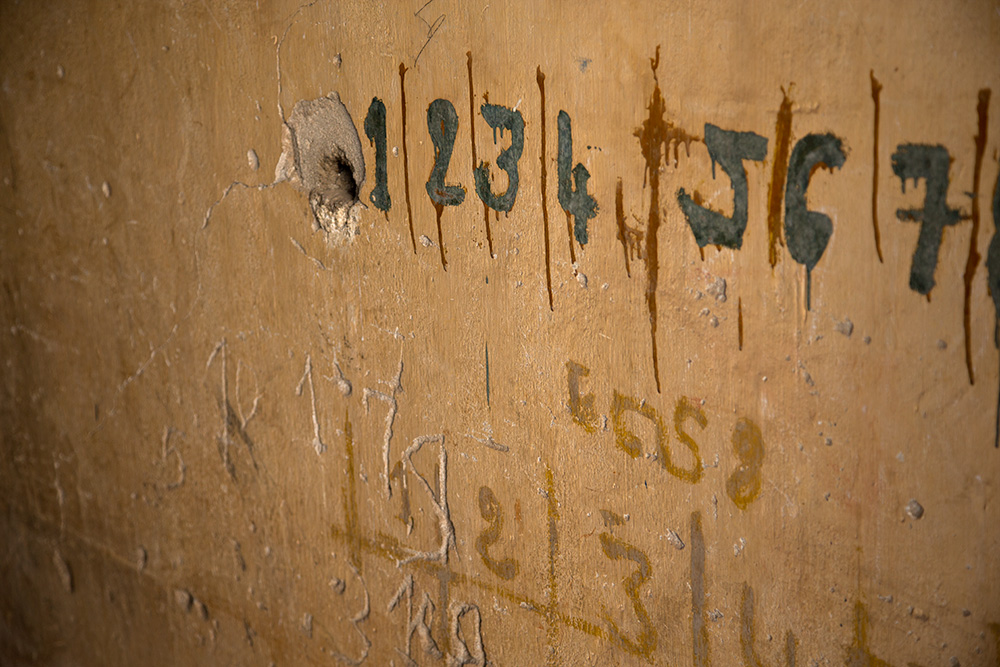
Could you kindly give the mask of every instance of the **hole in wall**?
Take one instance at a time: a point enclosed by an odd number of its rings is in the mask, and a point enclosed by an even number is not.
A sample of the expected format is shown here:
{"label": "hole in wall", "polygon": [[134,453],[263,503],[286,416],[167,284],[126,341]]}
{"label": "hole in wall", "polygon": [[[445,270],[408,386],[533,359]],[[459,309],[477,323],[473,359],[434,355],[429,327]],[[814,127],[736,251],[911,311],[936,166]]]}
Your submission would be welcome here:
{"label": "hole in wall", "polygon": [[275,182],[287,181],[307,195],[313,219],[313,229],[324,233],[327,239],[334,242],[350,241],[359,231],[359,216],[362,206],[358,196],[365,179],[365,168],[360,139],[350,114],[337,93],[332,93],[327,97],[298,101],[284,124],[282,140],[282,151],[275,173]]}

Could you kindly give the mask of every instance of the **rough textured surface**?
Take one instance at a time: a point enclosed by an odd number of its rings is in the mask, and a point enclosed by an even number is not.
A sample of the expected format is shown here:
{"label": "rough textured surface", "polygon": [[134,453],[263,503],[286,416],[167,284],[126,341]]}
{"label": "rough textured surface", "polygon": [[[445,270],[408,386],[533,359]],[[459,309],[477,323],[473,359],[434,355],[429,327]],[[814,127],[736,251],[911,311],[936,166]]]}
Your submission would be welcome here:
{"label": "rough textured surface", "polygon": [[275,183],[286,181],[308,194],[316,230],[322,230],[329,236],[349,238],[359,233],[358,220],[359,211],[355,210],[360,190],[365,180],[365,168],[359,136],[349,112],[334,92],[328,97],[297,102],[284,127],[282,137],[282,152],[275,170]]}
{"label": "rough textured surface", "polygon": [[[735,2],[580,3],[492,2],[165,2],[149,4],[0,2],[0,664],[61,665],[273,664],[470,665],[994,665],[1000,658],[1000,451],[995,446],[999,356],[995,341],[1000,279],[997,104],[1000,14],[991,2]],[[327,242],[343,220],[313,212],[351,194],[347,183],[298,172],[303,191],[270,176],[281,163],[285,126],[318,136],[314,154],[342,179],[346,160],[358,189],[347,243]],[[326,141],[327,121],[306,131],[304,106],[337,100],[349,114],[359,145]],[[677,195],[683,189],[693,211],[714,211],[730,246],[699,245]],[[714,164],[705,139],[707,124],[766,152]],[[796,260],[785,237],[787,193],[793,193],[793,231],[817,236]],[[842,150],[809,152],[809,136]]]}

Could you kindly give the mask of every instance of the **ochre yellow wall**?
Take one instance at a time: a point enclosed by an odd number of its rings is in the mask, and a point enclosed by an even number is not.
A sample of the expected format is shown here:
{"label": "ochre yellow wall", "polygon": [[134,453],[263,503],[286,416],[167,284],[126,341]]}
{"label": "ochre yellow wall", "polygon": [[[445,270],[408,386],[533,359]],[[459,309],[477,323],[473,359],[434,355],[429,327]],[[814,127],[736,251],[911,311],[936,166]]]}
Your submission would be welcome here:
{"label": "ochre yellow wall", "polygon": [[[277,664],[478,665],[1000,665],[1000,452],[997,445],[998,352],[991,280],[1000,288],[1000,243],[989,253],[997,224],[1000,9],[994,2],[457,2],[169,2],[156,3],[6,2],[0,9],[0,663],[55,665]],[[483,163],[494,208],[485,207],[473,171]],[[503,204],[504,166],[518,174],[517,191]],[[379,174],[380,104],[385,106],[384,182]],[[362,175],[357,204],[338,200]]]}

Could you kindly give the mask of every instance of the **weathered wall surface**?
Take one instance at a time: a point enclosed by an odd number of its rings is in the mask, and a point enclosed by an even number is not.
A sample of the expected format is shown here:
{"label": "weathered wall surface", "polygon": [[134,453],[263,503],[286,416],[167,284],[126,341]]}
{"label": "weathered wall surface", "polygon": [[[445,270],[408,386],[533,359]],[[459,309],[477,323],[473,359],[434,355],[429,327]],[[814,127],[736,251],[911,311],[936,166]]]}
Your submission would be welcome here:
{"label": "weathered wall surface", "polygon": [[1000,282],[1000,247],[989,253],[996,226],[1000,12],[995,2],[537,3],[457,2],[339,3],[13,3],[0,7],[0,217],[0,490],[0,662],[7,664],[106,664],[885,665],[997,665],[1000,619],[996,312],[988,285]]}

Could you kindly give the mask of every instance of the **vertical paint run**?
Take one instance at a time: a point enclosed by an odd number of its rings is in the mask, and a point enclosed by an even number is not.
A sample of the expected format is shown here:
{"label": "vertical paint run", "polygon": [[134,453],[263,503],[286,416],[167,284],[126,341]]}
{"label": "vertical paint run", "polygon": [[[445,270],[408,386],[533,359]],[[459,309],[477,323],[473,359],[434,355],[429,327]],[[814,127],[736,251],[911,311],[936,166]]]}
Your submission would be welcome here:
{"label": "vertical paint run", "polygon": [[693,667],[706,667],[710,666],[709,653],[709,642],[707,620],[705,610],[705,546],[700,512],[693,512],[691,516],[691,566],[692,616],[692,635]]}
{"label": "vertical paint run", "polygon": [[[451,571],[446,561],[445,565],[437,570],[437,575],[439,579],[439,620],[441,628],[449,628],[448,617],[450,606],[450,589]],[[446,631],[441,634],[441,644],[442,651],[446,656],[451,654],[451,633]]]}
{"label": "vertical paint run", "polygon": [[[993,302],[996,316],[994,322],[994,344],[1000,350],[1000,174],[998,174],[997,182],[994,187],[992,203],[992,214],[994,225],[994,233],[988,248],[986,260],[988,290]],[[998,399],[995,430],[995,447],[1000,448],[1000,392],[998,392]]]}
{"label": "vertical paint run", "polygon": [[975,156],[973,180],[971,213],[972,229],[970,237],[968,258],[964,274],[964,335],[966,364],[970,385],[974,384],[974,374],[971,349],[971,295],[972,283],[981,257],[977,248],[977,244],[980,226],[980,209],[979,205],[981,173],[987,138],[989,105],[991,94],[991,89],[981,89],[978,95],[977,113],[978,117],[978,131],[975,137]]}
{"label": "vertical paint run", "polygon": [[739,350],[743,351],[744,331],[743,321],[742,300],[740,296],[738,299],[738,336]]}
{"label": "vertical paint run", "polygon": [[615,207],[616,219],[618,230],[618,238],[622,245],[626,271],[629,278],[631,277],[627,233],[626,233],[624,209],[623,202],[623,185],[621,177],[617,178]]}
{"label": "vertical paint run", "polygon": [[[475,107],[473,77],[473,66],[472,51],[467,51],[467,63],[469,94],[470,120],[471,149],[472,161],[472,170],[474,173],[479,164],[477,154],[475,135]],[[489,252],[491,259],[495,257],[493,249],[492,237],[487,204],[483,201],[483,212]]]}
{"label": "vertical paint run", "polygon": [[444,208],[443,205],[435,202],[434,206],[436,217],[436,224],[440,257],[443,269],[447,272],[447,260],[446,260],[441,221]]}
{"label": "vertical paint run", "polygon": [[743,665],[749,667],[761,667],[761,662],[755,650],[754,595],[753,588],[744,582],[740,620],[740,642]]}
{"label": "vertical paint run", "polygon": [[872,219],[875,243],[879,261],[883,264],[883,257],[880,245],[880,232],[878,220],[878,190],[879,168],[879,143],[880,121],[880,94],[883,87],[874,75],[874,71],[870,69],[871,93],[874,106],[873,133],[873,165],[872,188]]}
{"label": "vertical paint run", "polygon": [[554,311],[551,278],[550,245],[549,230],[549,221],[546,197],[547,179],[546,150],[546,127],[544,74],[538,65],[536,69],[536,81],[540,92],[541,122],[541,143],[540,158],[541,168],[540,175],[544,238],[546,281],[550,311]]}
{"label": "vertical paint run", "polygon": [[547,666],[553,667],[559,664],[557,651],[558,647],[558,626],[559,620],[556,563],[558,555],[558,532],[557,523],[559,516],[555,493],[554,478],[551,468],[546,465],[546,485],[549,543],[548,601],[546,610],[547,628],[546,632],[548,649]]}
{"label": "vertical paint run", "polygon": [[785,648],[786,656],[786,661],[787,667],[796,667],[797,641],[793,633],[789,630],[786,635],[786,644]]}
{"label": "vertical paint run", "polygon": [[659,46],[654,57],[650,59],[654,82],[654,89],[648,105],[649,116],[633,134],[638,138],[645,165],[645,176],[650,186],[650,201],[646,234],[646,255],[647,281],[646,298],[649,313],[653,369],[657,392],[661,392],[656,334],[657,328],[658,240],[658,232],[660,224],[660,163],[664,160],[669,164],[671,142],[674,147],[673,164],[677,165],[680,144],[684,144],[689,154],[690,142],[700,140],[665,120],[665,104],[656,73],[659,63]]}
{"label": "vertical paint run", "polygon": [[783,99],[778,111],[775,129],[775,155],[771,179],[768,190],[768,219],[767,223],[769,248],[768,255],[770,266],[774,269],[779,257],[777,244],[785,245],[781,235],[782,219],[782,199],[787,172],[791,139],[792,111],[792,104],[788,93],[782,87]]}
{"label": "vertical paint run", "polygon": [[649,116],[636,132],[646,165],[645,169],[650,187],[650,200],[646,238],[647,287],[646,295],[650,324],[653,369],[657,392],[661,391],[659,372],[656,334],[657,326],[657,309],[656,294],[658,275],[658,253],[657,236],[660,222],[659,203],[659,167],[661,160],[661,150],[667,135],[667,127],[664,119],[665,107],[656,73],[659,62],[659,46],[654,59],[649,59],[654,79],[654,89],[648,106]]}
{"label": "vertical paint run", "polygon": [[870,647],[868,633],[870,620],[867,608],[859,599],[855,604],[854,617],[853,643],[848,649],[845,664],[851,667],[856,666],[892,667],[889,663],[874,654]]}
{"label": "vertical paint run", "polygon": [[996,623],[990,623],[988,626],[995,639],[996,649],[997,667],[1000,667],[1000,624]]}
{"label": "vertical paint run", "polygon": [[568,210],[565,213],[569,247],[571,263],[573,264],[575,273],[576,271],[576,259],[574,243],[574,228],[572,219],[572,215]]}
{"label": "vertical paint run", "polygon": [[408,164],[407,138],[406,127],[406,115],[405,76],[407,69],[401,61],[399,68],[401,105],[403,159],[404,173],[404,183],[405,195],[409,228],[413,253],[416,254],[416,249],[410,192]]}
{"label": "vertical paint run", "polygon": [[350,553],[349,557],[352,565],[360,572],[362,565],[360,555],[360,537],[358,531],[358,516],[353,435],[352,426],[349,420],[349,412],[345,410],[344,430],[345,436],[345,451],[347,474],[347,486],[342,490],[346,530]]}
{"label": "vertical paint run", "polygon": [[[744,583],[742,599],[740,622],[740,640],[742,659],[744,667],[763,667],[763,663],[756,650],[755,623],[754,619],[755,609],[754,592],[752,587]],[[786,661],[786,667],[795,667],[795,663],[797,644],[794,634],[790,630],[786,635],[785,649]]]}
{"label": "vertical paint run", "polygon": [[806,268],[805,275],[805,285],[804,289],[805,293],[805,297],[806,311],[811,311],[811,270],[808,268]]}

